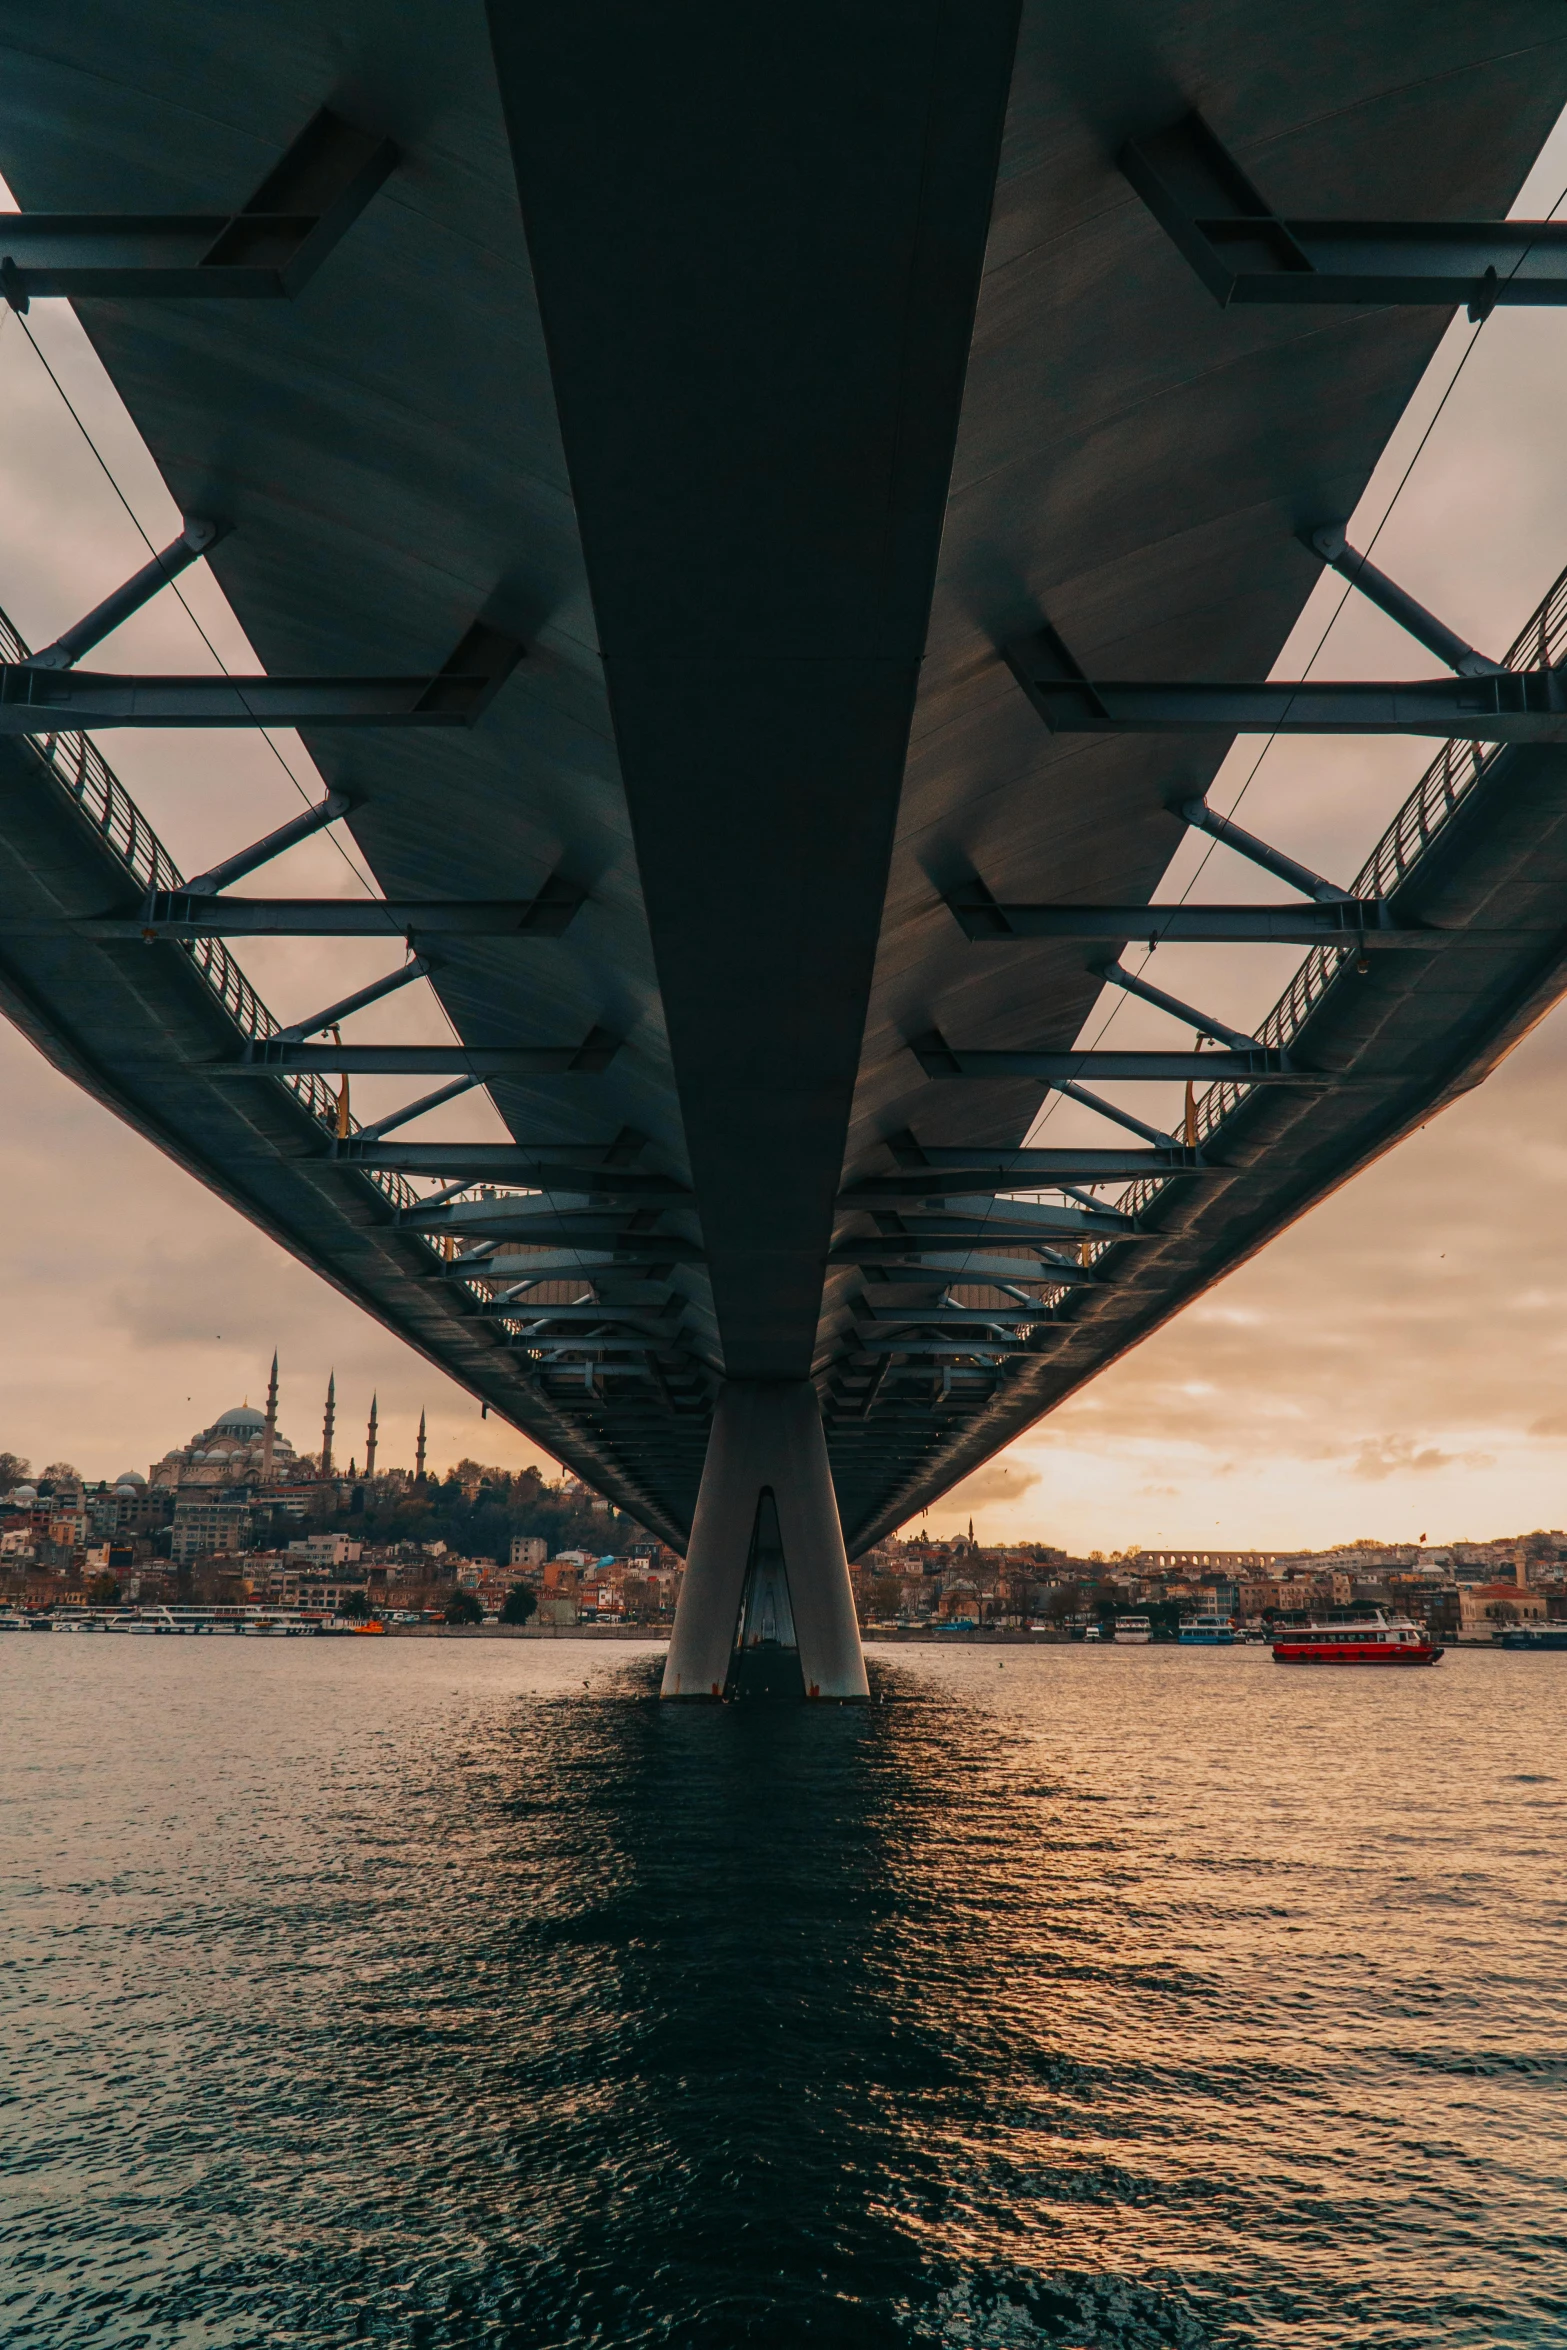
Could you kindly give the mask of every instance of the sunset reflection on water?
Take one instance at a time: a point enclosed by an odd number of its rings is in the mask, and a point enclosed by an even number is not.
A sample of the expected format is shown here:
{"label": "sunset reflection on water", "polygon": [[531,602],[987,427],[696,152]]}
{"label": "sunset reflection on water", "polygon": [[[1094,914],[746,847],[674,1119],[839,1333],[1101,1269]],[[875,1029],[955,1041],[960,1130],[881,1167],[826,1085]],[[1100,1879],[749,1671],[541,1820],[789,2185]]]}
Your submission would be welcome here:
{"label": "sunset reflection on water", "polygon": [[1555,1659],[1463,1654],[1422,1675],[1281,1674],[1263,1651],[873,1650],[874,1703],[864,1710],[660,1708],[653,1653],[572,1643],[128,1643],[54,1640],[0,1643],[11,2062],[5,2302],[17,2343],[109,2342],[536,2344],[930,2343],[1540,2345],[1565,2323],[1561,1688]]}

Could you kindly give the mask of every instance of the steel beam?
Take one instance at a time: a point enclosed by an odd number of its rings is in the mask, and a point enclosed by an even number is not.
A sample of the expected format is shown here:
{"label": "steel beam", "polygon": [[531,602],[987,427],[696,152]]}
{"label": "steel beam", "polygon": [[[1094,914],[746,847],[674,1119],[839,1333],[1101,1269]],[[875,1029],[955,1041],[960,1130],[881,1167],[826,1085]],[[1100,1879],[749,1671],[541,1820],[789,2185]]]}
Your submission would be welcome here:
{"label": "steel beam", "polygon": [[1154,1148],[1162,1150],[1172,1147],[1172,1137],[1119,1106],[1109,1102],[1071,1078],[1055,1081],[1052,1089],[1127,1131],[1140,1135]]}
{"label": "steel beam", "polygon": [[1109,734],[1211,732],[1230,734],[1401,735],[1525,744],[1567,741],[1567,674],[1545,669],[1402,682],[1364,681],[1159,682],[1087,680],[1054,630],[1048,628],[1007,652],[1008,664],[1052,732]]}
{"label": "steel beam", "polygon": [[446,1203],[460,1196],[472,1188],[471,1183],[467,1178],[459,1182],[451,1184],[427,1198],[424,1204],[432,1206]]}
{"label": "steel beam", "polygon": [[1037,1257],[984,1253],[989,1244],[944,1249],[873,1242],[857,1245],[846,1244],[830,1251],[829,1262],[876,1267],[914,1282],[928,1275],[941,1277],[942,1281],[973,1285],[1025,1280],[1063,1286],[1088,1284],[1092,1276],[1080,1267],[1043,1261]]}
{"label": "steel beam", "polygon": [[1339,220],[1279,215],[1196,112],[1160,134],[1125,145],[1119,159],[1123,172],[1222,308],[1241,303],[1466,305],[1472,321],[1496,308],[1567,304],[1567,224],[1556,221],[1421,222]]}
{"label": "steel beam", "polygon": [[[603,1255],[563,1248],[557,1251],[541,1251],[522,1259],[497,1260],[493,1268],[481,1265],[464,1269],[460,1259],[440,1269],[454,1279],[513,1281],[521,1274],[526,1276],[510,1294],[521,1295],[524,1288],[547,1281],[572,1281],[583,1285],[583,1302],[591,1298],[593,1288],[600,1284],[613,1291],[611,1309],[659,1313],[688,1302],[663,1276],[663,1271],[609,1262]],[[544,1310],[535,1300],[530,1310],[537,1315]],[[592,1263],[581,1262],[582,1254],[594,1254]]]}
{"label": "steel beam", "polygon": [[186,518],[180,537],[158,553],[118,589],[50,644],[28,656],[32,668],[66,669],[142,607],[228,533],[229,525],[198,517]]}
{"label": "steel beam", "polygon": [[1063,1089],[1061,1082],[1087,1076],[1104,1082],[1231,1078],[1250,1083],[1292,1083],[1325,1084],[1335,1081],[1327,1074],[1300,1070],[1277,1048],[1209,1052],[1140,1050],[970,1049],[952,1047],[934,1031],[909,1045],[929,1079],[979,1079],[1032,1078]]}
{"label": "steel beam", "polygon": [[[924,1392],[898,1394],[864,1419],[856,1408],[827,1405],[834,1440],[841,1434],[857,1447],[870,1447],[879,1452],[878,1436],[895,1452],[906,1452],[919,1444],[920,1437],[935,1437],[943,1427],[957,1429],[973,1406],[989,1398],[990,1388],[951,1392],[945,1397],[930,1392],[934,1373],[928,1367],[919,1373]],[[891,1370],[889,1359],[883,1354],[877,1362]],[[975,1379],[988,1379],[986,1372],[975,1369]]]}
{"label": "steel beam", "polygon": [[[867,1330],[855,1337],[856,1352],[874,1356],[889,1353],[915,1358],[908,1367],[954,1364],[981,1369],[988,1362],[999,1362],[1013,1356],[1030,1356],[1042,1351],[1033,1338],[1020,1339],[997,1325],[993,1336],[977,1333],[963,1342],[939,1334],[923,1337],[908,1331]],[[1044,1310],[1034,1320],[1035,1333],[1060,1318]]]}
{"label": "steel beam", "polygon": [[621,1328],[640,1333],[653,1342],[670,1343],[674,1337],[673,1317],[665,1318],[661,1329],[659,1310],[649,1307],[620,1307],[598,1303],[546,1306],[519,1297],[516,1301],[491,1300],[472,1306],[470,1312],[482,1318],[503,1318],[536,1327],[539,1332],[547,1334],[551,1324],[580,1325],[609,1330]]}
{"label": "steel beam", "polygon": [[999,1147],[980,1145],[921,1146],[918,1160],[900,1156],[894,1172],[863,1179],[877,1185],[921,1180],[928,1173],[984,1171],[1016,1176],[1019,1189],[1031,1179],[1074,1175],[1088,1179],[1142,1173],[1156,1162],[1190,1172],[1205,1171],[1207,1164],[1201,1151],[1160,1136],[1157,1148],[1138,1150],[1075,1145]]}
{"label": "steel beam", "polygon": [[[636,1203],[617,1209],[549,1210],[535,1214],[479,1218],[467,1210],[489,1203],[459,1203],[449,1210],[413,1208],[399,1216],[400,1228],[437,1235],[451,1234],[474,1241],[493,1240],[498,1248],[584,1248],[602,1253],[642,1253],[660,1257],[695,1246],[683,1237],[635,1228]],[[467,1265],[455,1258],[451,1270],[485,1271],[488,1262]],[[504,1269],[515,1274],[530,1270],[526,1263],[507,1258]]]}
{"label": "steel beam", "polygon": [[[962,1277],[974,1283],[990,1281],[1000,1271],[999,1258],[1028,1263],[1027,1279],[1072,1281],[1082,1269],[1074,1258],[1036,1253],[1026,1260],[1018,1252],[1047,1247],[1034,1236],[1019,1231],[994,1236],[978,1227],[944,1234],[870,1237],[863,1241],[845,1240],[828,1252],[831,1263],[887,1268],[902,1265],[910,1267],[908,1279],[917,1279],[926,1258],[932,1258],[934,1271],[946,1270],[957,1257],[974,1269]],[[1162,1235],[1128,1233],[1111,1236],[1117,1245],[1121,1241],[1158,1241]],[[994,1269],[987,1262],[987,1252],[995,1252],[999,1261]]]}
{"label": "steel beam", "polygon": [[1129,972],[1119,962],[1113,961],[1101,968],[1100,977],[1129,995],[1162,1010],[1229,1049],[1245,1053],[1261,1049],[1254,1037],[1234,1029],[1154,986],[1139,975]]}
{"label": "steel beam", "polygon": [[476,1087],[481,1082],[476,1075],[467,1074],[447,1085],[443,1086],[370,1124],[361,1126],[353,1136],[336,1147],[340,1149],[354,1145],[364,1148],[420,1116]]}
{"label": "steel beam", "polygon": [[[427,1141],[390,1145],[384,1155],[376,1146],[375,1160],[410,1174],[437,1174],[462,1167],[501,1183],[530,1180],[511,1171],[515,1168],[542,1168],[558,1175],[563,1168],[591,1180],[618,1181],[624,1176],[637,1185],[668,1185],[683,1198],[690,1195],[670,1177],[634,1167],[622,1153],[622,1145],[589,1139],[566,1141]],[[336,1146],[337,1154],[353,1158],[367,1135],[358,1135]]]}
{"label": "steel beam", "polygon": [[654,1218],[662,1212],[664,1203],[628,1201],[618,1205],[583,1204],[579,1207],[563,1208],[558,1198],[526,1193],[510,1197],[485,1197],[457,1202],[445,1210],[423,1202],[402,1211],[400,1221],[406,1229],[426,1228],[461,1233],[476,1243],[484,1240],[521,1242],[534,1227],[554,1238],[569,1227],[570,1236],[577,1237],[600,1230],[629,1229],[637,1238],[661,1238],[652,1228]]}
{"label": "steel beam", "polygon": [[[347,815],[355,804],[352,794],[333,789],[321,800],[207,871],[184,882],[180,895],[186,902],[195,901],[198,906],[229,885]],[[143,912],[149,914],[155,909],[160,893],[152,893]],[[133,932],[145,934],[146,922],[132,919]]]}
{"label": "steel beam", "polygon": [[669,1236],[615,1233],[575,1240],[568,1233],[552,1242],[549,1235],[509,1244],[539,1249],[538,1256],[501,1255],[471,1262],[458,1257],[433,1268],[440,1277],[458,1280],[501,1280],[519,1277],[596,1279],[619,1274],[635,1276],[639,1268],[701,1261],[702,1252],[696,1244]]}
{"label": "steel beam", "polygon": [[416,957],[385,976],[359,989],[307,1020],[290,1024],[274,1032],[270,1042],[291,1045],[335,1026],[343,1020],[428,975],[431,965],[425,958]]}
{"label": "steel beam", "polygon": [[299,1073],[368,1075],[460,1073],[475,1079],[604,1073],[620,1048],[620,1041],[596,1029],[577,1047],[313,1044],[259,1038],[250,1045],[243,1061],[210,1065],[206,1073],[227,1078]]}
{"label": "steel beam", "polygon": [[[458,1257],[430,1267],[432,1277],[463,1280],[531,1276],[537,1266],[542,1277],[596,1279],[622,1272],[634,1279],[650,1278],[649,1269],[705,1263],[705,1252],[696,1241],[670,1235],[629,1232],[579,1233],[566,1226],[555,1230],[509,1236],[506,1245],[542,1251],[539,1258],[497,1257],[493,1274],[488,1263],[466,1263]],[[437,1237],[433,1227],[414,1225],[432,1237]]]}
{"label": "steel beam", "polygon": [[657,1342],[652,1340],[641,1346],[613,1340],[599,1342],[588,1336],[562,1336],[554,1338],[523,1333],[512,1333],[509,1340],[510,1346],[518,1350],[543,1356],[568,1356],[610,1368],[620,1365],[629,1367],[640,1362],[656,1349]]}
{"label": "steel beam", "polygon": [[962,1307],[945,1305],[924,1308],[875,1304],[865,1299],[855,1305],[856,1320],[873,1325],[894,1323],[941,1329],[952,1328],[968,1329],[991,1325],[1004,1328],[1033,1323],[1046,1312],[1045,1306]]}
{"label": "steel beam", "polygon": [[114,675],[43,668],[29,662],[0,664],[0,735],[25,736],[124,727],[472,726],[522,657],[522,647],[499,631],[481,625],[471,628],[447,665],[437,673],[420,676],[279,678],[269,677]]}
{"label": "steel beam", "polygon": [[[1319,906],[1338,913],[1347,923],[1353,916],[1370,910],[1384,926],[1392,923],[1386,904],[1357,901],[1346,891],[1212,809],[1203,797],[1197,796],[1180,803],[1177,812],[1185,823],[1202,831],[1301,892]],[[1290,907],[1279,910],[1288,915],[1304,914],[1307,910]]]}
{"label": "steel beam", "polygon": [[902,1240],[925,1238],[939,1239],[998,1236],[1005,1239],[1050,1242],[1139,1237],[1135,1220],[1109,1209],[1091,1210],[1008,1199],[998,1204],[996,1211],[987,1215],[909,1212],[906,1204],[899,1211],[897,1226],[889,1236]]}
{"label": "steel beam", "polygon": [[[1059,1179],[998,1178],[978,1173],[964,1177],[938,1178],[921,1186],[867,1185],[841,1195],[837,1204],[841,1212],[906,1212],[923,1207],[950,1208],[975,1216],[990,1212],[981,1203],[995,1201],[1003,1211],[1039,1190],[1057,1189],[1090,1205],[1091,1195],[1078,1193]],[[1157,1164],[1108,1177],[1094,1173],[1086,1179],[1093,1182],[1128,1181],[1149,1177],[1160,1180],[1199,1179],[1206,1181],[1234,1180],[1238,1170],[1215,1166],[1183,1167],[1176,1164]]]}
{"label": "steel beam", "polygon": [[1072,1178],[1089,1183],[1136,1180],[1144,1176],[1200,1178],[1207,1181],[1231,1179],[1235,1171],[1206,1162],[1198,1150],[1172,1146],[1165,1149],[1115,1150],[1043,1150],[1026,1155],[1045,1164],[1016,1170],[1005,1156],[987,1161],[981,1151],[951,1153],[952,1163],[921,1170],[901,1167],[887,1174],[863,1177],[838,1194],[839,1210],[899,1209],[925,1199],[998,1197],[1060,1187]]}
{"label": "steel beam", "polygon": [[[645,1208],[633,1201],[617,1206],[587,1206],[565,1209],[555,1200],[526,1193],[514,1198],[484,1198],[456,1203],[441,1210],[429,1202],[402,1210],[399,1220],[405,1229],[426,1229],[461,1234],[473,1241],[493,1240],[521,1244],[535,1229],[552,1243],[561,1237],[578,1238],[602,1231],[626,1229],[634,1240],[664,1239],[651,1229],[652,1219],[662,1212],[662,1203],[651,1203]],[[639,1228],[638,1217],[647,1219]]]}
{"label": "steel beam", "polygon": [[1468,644],[1366,556],[1348,544],[1344,527],[1335,523],[1301,534],[1302,542],[1368,599],[1460,676],[1480,676],[1503,673],[1505,667]]}
{"label": "steel beam", "polygon": [[1146,939],[1151,948],[1168,943],[1274,943],[1305,946],[1436,949],[1448,943],[1448,933],[1393,922],[1383,901],[1357,901],[1344,897],[1327,904],[1225,906],[1156,904],[1103,907],[990,903],[984,910],[956,898],[948,902],[969,937],[980,941],[1041,939],[1119,942]]}
{"label": "steel beam", "polygon": [[399,160],[397,148],[323,108],[310,122],[240,211],[228,214],[15,214],[0,220],[0,290],[13,309],[25,313],[32,298],[291,298],[299,292]]}
{"label": "steel beam", "polygon": [[[872,1355],[893,1354],[914,1358],[908,1367],[957,1364],[965,1367],[982,1368],[986,1362],[1000,1362],[1013,1357],[1035,1356],[1044,1351],[1033,1339],[1021,1340],[1000,1334],[991,1338],[976,1338],[961,1346],[935,1338],[922,1341],[905,1333],[867,1332],[856,1339],[856,1351]],[[1035,1334],[1053,1321],[1052,1314],[1043,1313],[1036,1319]]]}
{"label": "steel beam", "polygon": [[407,1175],[464,1179],[464,1185],[483,1180],[549,1193],[586,1193],[618,1198],[667,1202],[689,1201],[693,1195],[673,1178],[648,1170],[598,1167],[547,1158],[540,1150],[497,1143],[461,1144],[429,1143],[382,1144],[358,1134],[334,1145],[330,1156],[339,1161]]}
{"label": "steel beam", "polygon": [[[209,894],[207,885],[151,893],[139,911],[99,917],[13,917],[0,910],[0,936],[70,936],[88,939],[173,939],[283,935],[307,937],[384,937],[423,941],[440,936],[518,936],[539,939],[559,937],[584,901],[583,893],[551,884],[532,901],[390,901],[378,899],[238,899]],[[341,805],[329,812],[309,811],[313,821],[281,829],[291,836],[285,841],[274,835],[245,854],[245,872],[349,810],[350,800],[335,794]]]}

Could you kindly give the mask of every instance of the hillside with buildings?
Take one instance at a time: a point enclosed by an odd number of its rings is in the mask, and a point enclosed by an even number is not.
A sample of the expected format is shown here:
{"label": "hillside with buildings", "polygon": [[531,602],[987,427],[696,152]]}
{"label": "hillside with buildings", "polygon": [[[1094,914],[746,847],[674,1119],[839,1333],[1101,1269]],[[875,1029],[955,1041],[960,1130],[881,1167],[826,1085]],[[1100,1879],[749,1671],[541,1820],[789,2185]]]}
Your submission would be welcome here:
{"label": "hillside with buildings", "polygon": [[[669,1625],[683,1571],[680,1557],[579,1482],[462,1460],[438,1476],[428,1470],[423,1419],[411,1466],[380,1461],[376,1398],[370,1399],[363,1439],[342,1463],[335,1380],[328,1381],[318,1450],[300,1451],[279,1423],[279,1372],[274,1357],[264,1409],[243,1400],[141,1471],[94,1483],[61,1461],[30,1477],[25,1460],[0,1452],[0,1600],[23,1608],[157,1602],[317,1607],[348,1615],[479,1620],[509,1612],[555,1630],[600,1623]],[[854,1594],[864,1627],[934,1635],[994,1631],[1065,1639],[1128,1611],[1148,1614],[1158,1637],[1196,1613],[1218,1613],[1250,1626],[1378,1606],[1409,1615],[1445,1638],[1488,1638],[1521,1623],[1567,1618],[1567,1536],[1555,1529],[1479,1542],[1397,1545],[1360,1541],[1320,1553],[1160,1549],[1075,1557],[1044,1542],[991,1547],[976,1540],[887,1539],[853,1565]]]}
{"label": "hillside with buildings", "polygon": [[497,1613],[518,1585],[529,1592],[541,1620],[564,1623],[616,1614],[653,1623],[673,1617],[678,1561],[659,1542],[571,1477],[549,1483],[533,1468],[517,1473],[464,1458],[440,1476],[428,1470],[423,1419],[411,1467],[380,1462],[376,1400],[371,1397],[363,1441],[342,1461],[334,1380],[327,1385],[319,1450],[299,1451],[278,1422],[278,1366],[274,1359],[265,1410],[242,1401],[141,1471],[129,1468],[112,1481],[85,1481],[69,1462],[52,1463],[34,1478],[25,1459],[0,1452],[0,1598],[26,1608],[118,1603],[266,1603],[365,1614]]}
{"label": "hillside with buildings", "polygon": [[859,1561],[854,1570],[863,1621],[918,1627],[1033,1626],[1066,1634],[1130,1611],[1150,1615],[1155,1633],[1174,1637],[1180,1622],[1201,1612],[1251,1625],[1379,1607],[1404,1613],[1446,1638],[1482,1637],[1528,1622],[1567,1617],[1567,1535],[1557,1529],[1476,1542],[1400,1545],[1362,1541],[1318,1553],[1164,1549],[1075,1557],[1044,1544],[987,1547],[973,1539],[888,1541]]}

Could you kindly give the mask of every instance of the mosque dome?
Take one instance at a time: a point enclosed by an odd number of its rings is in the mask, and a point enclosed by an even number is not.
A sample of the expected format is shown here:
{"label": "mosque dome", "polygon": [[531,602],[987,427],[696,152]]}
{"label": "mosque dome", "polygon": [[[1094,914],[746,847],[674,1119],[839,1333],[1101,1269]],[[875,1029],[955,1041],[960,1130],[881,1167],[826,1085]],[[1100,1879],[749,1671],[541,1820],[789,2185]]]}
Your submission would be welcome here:
{"label": "mosque dome", "polygon": [[246,1403],[238,1407],[234,1407],[222,1414],[208,1433],[233,1437],[246,1438],[261,1435],[265,1427],[265,1414]]}
{"label": "mosque dome", "polygon": [[146,1480],[142,1475],[133,1469],[120,1474],[114,1482],[117,1487],[145,1488]]}
{"label": "mosque dome", "polygon": [[23,1483],[12,1490],[11,1499],[20,1504],[30,1504],[36,1501],[37,1497],[36,1488],[29,1484]]}

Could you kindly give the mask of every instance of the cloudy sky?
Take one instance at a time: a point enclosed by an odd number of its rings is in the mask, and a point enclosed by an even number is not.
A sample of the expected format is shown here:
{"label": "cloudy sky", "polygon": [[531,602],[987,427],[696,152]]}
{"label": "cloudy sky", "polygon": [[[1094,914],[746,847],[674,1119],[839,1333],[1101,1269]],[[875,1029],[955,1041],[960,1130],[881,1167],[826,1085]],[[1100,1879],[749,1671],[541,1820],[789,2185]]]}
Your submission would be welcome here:
{"label": "cloudy sky", "polygon": [[[1567,1015],[1558,1010],[1473,1094],[1348,1187],[929,1513],[934,1531],[967,1521],[996,1540],[1036,1535],[1082,1550],[1152,1543],[1315,1547],[1356,1535],[1433,1540],[1567,1523]],[[147,1463],[263,1382],[274,1344],[283,1358],[282,1425],[302,1450],[316,1446],[327,1369],[337,1371],[340,1451],[359,1450],[371,1389],[379,1390],[384,1462],[410,1460],[419,1409],[428,1409],[435,1466],[466,1452],[518,1465],[537,1453],[97,1107],[0,1023],[0,1253],[9,1343],[0,1354],[0,1447],[105,1475]],[[1567,561],[1567,438],[1560,430],[1567,313],[1497,311],[1481,330],[1455,322],[1355,518],[1352,538],[1471,641],[1499,654]],[[0,602],[32,643],[44,642],[145,559],[137,529],[15,320],[0,310],[0,392],[8,527],[0,546]],[[1318,870],[1347,883],[1427,762],[1432,745],[1375,742],[1258,744],[1243,742],[1210,796]],[[120,731],[107,746],[114,764],[188,872],[295,813],[313,775],[297,741]],[[178,530],[177,514],[71,316],[51,302],[28,320],[139,521],[159,545]],[[1430,659],[1328,574],[1278,666],[1281,674],[1423,675]],[[1159,983],[1245,1027],[1273,1004],[1296,958],[1290,951],[1162,947]],[[385,965],[373,945],[252,942],[244,964],[279,1014],[300,1017]],[[191,622],[167,594],[114,639],[114,666],[193,669],[210,663]],[[279,888],[322,894],[356,892],[351,845],[318,838],[274,868]],[[201,565],[182,583],[200,621],[229,662],[248,665],[244,642]],[[1087,1024],[1119,1044],[1174,1041],[1163,1017],[1117,996]],[[1515,209],[1539,217],[1567,191],[1567,125],[1555,134]],[[1258,898],[1260,875],[1211,849],[1192,895]],[[408,992],[399,1033],[442,1037],[440,1014]],[[1064,1103],[1048,1112],[1049,1139],[1087,1139],[1094,1122]],[[1188,844],[1166,887],[1185,887],[1201,858]],[[448,1131],[478,1133],[472,1096]]]}

